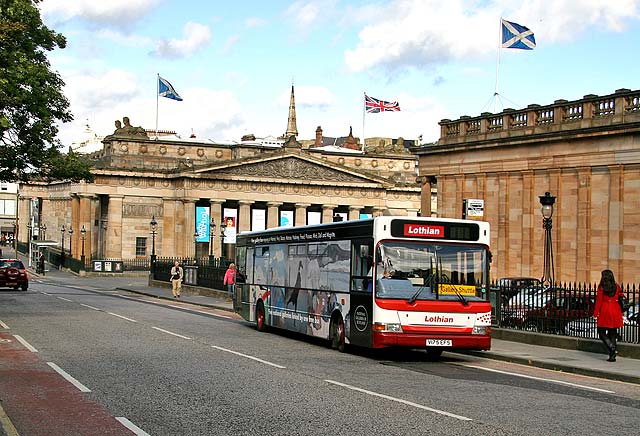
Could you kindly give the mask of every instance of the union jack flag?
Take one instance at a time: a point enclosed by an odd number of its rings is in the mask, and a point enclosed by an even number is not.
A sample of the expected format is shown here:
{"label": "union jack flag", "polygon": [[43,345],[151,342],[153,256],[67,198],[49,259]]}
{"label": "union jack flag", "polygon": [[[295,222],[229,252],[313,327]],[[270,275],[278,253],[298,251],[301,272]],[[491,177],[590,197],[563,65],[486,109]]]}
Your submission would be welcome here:
{"label": "union jack flag", "polygon": [[377,113],[387,111],[400,111],[400,107],[398,102],[389,102],[377,99],[369,96],[365,94],[365,108],[367,113]]}

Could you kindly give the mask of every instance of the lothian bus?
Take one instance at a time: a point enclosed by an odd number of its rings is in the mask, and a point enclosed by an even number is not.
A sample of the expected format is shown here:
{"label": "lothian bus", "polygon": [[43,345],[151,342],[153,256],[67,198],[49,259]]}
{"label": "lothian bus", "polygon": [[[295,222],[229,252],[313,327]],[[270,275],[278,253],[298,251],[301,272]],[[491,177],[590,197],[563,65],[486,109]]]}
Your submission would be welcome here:
{"label": "lothian bus", "polygon": [[489,255],[490,228],[487,222],[443,218],[381,216],[376,218],[239,233],[236,243],[236,265],[244,280],[237,284],[233,307],[245,320],[255,323],[258,330],[263,331],[269,327],[288,330],[326,339],[333,348],[343,351],[347,345],[376,348],[391,347],[423,348],[430,357],[439,357],[443,350],[456,349],[489,350],[491,343],[491,306],[489,300]]}

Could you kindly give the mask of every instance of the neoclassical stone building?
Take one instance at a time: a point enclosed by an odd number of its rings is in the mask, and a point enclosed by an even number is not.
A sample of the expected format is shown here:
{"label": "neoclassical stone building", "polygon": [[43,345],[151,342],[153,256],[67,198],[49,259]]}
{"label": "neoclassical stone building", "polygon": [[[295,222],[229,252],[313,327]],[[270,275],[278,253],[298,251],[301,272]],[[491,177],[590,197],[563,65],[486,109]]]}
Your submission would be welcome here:
{"label": "neoclassical stone building", "polygon": [[440,121],[441,135],[438,143],[412,149],[419,157],[419,172],[423,187],[422,211],[429,211],[431,187],[437,188],[437,216],[461,218],[463,199],[482,199],[485,205],[484,218],[492,224],[492,278],[511,276],[542,276],[544,235],[539,197],[548,191],[556,197],[552,235],[556,281],[598,281],[602,269],[611,268],[618,281],[640,284],[640,91],[621,89],[612,94],[604,96],[588,95],[577,101],[558,100],[547,106],[531,105],[522,110],[507,109],[498,114],[484,113],[479,116]]}
{"label": "neoclassical stone building", "polygon": [[[224,255],[230,257],[234,255],[233,232],[330,221],[337,214],[348,220],[383,214],[418,215],[422,191],[416,180],[417,157],[400,144],[382,143],[363,152],[351,133],[337,146],[324,146],[320,127],[315,139],[304,146],[296,140],[295,109],[292,89],[292,100],[285,140],[275,143],[260,143],[251,138],[232,144],[221,144],[196,138],[182,139],[164,132],[149,132],[118,121],[116,131],[103,139],[103,149],[93,155],[95,181],[91,183],[74,183],[63,181],[48,184],[33,182],[20,185],[19,222],[22,230],[31,222],[33,226],[47,225],[47,239],[61,241],[63,233],[59,230],[63,224],[74,231],[70,239],[67,231],[65,245],[77,259],[82,253],[81,228],[85,229],[84,252],[86,257],[127,259],[150,256],[153,244],[149,223],[153,216],[158,223],[154,249],[158,256],[203,257],[212,252],[217,257],[221,253],[220,224],[224,217],[230,224],[224,244]],[[212,218],[219,228],[210,238],[194,237],[202,212]],[[20,231],[20,241],[27,241],[28,232]]]}

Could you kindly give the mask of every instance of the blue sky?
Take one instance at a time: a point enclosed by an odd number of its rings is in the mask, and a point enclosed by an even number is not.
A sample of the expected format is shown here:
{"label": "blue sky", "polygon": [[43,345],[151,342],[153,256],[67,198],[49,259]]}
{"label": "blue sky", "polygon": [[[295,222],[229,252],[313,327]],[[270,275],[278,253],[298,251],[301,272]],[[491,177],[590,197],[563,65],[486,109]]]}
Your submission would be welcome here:
{"label": "blue sky", "polygon": [[[314,139],[316,127],[321,125],[326,136],[346,136],[351,125],[355,136],[418,138],[428,143],[439,139],[438,121],[511,107],[518,109],[533,103],[544,105],[559,99],[576,100],[587,94],[607,95],[620,88],[640,89],[640,60],[637,55],[640,38],[640,0],[517,0],[395,0],[371,1],[309,0],[305,1],[129,0],[43,0],[40,6],[45,24],[67,37],[67,48],[50,53],[51,66],[63,76],[75,121],[61,126],[60,138],[66,146],[80,138],[87,121],[98,134],[112,134],[115,120],[128,115],[133,125],[155,128],[157,73],[171,82],[184,101],[178,102],[161,97],[158,105],[159,129],[216,140],[238,140],[245,134],[280,136],[286,130],[291,83],[295,85],[299,139]],[[532,51],[500,49],[498,83],[499,101],[493,98],[496,85],[500,16],[528,27],[535,33],[537,47]],[[399,103],[402,111],[363,115],[364,94]]]}

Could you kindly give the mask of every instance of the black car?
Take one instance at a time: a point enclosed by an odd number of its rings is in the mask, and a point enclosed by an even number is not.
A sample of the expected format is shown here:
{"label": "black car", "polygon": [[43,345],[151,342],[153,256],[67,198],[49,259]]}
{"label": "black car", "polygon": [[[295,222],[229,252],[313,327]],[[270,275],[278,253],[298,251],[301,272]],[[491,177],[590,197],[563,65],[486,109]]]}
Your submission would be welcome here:
{"label": "black car", "polygon": [[22,288],[22,291],[27,291],[28,287],[28,274],[22,261],[17,259],[0,259],[0,287],[9,287],[17,290]]}
{"label": "black car", "polygon": [[533,290],[542,288],[542,284],[539,279],[530,277],[506,277],[498,280],[493,288],[495,291],[499,291],[503,302],[505,304],[515,295],[524,289],[529,289]]}

